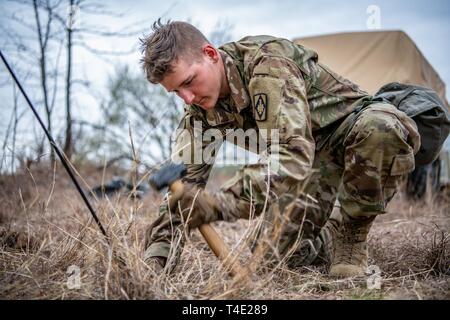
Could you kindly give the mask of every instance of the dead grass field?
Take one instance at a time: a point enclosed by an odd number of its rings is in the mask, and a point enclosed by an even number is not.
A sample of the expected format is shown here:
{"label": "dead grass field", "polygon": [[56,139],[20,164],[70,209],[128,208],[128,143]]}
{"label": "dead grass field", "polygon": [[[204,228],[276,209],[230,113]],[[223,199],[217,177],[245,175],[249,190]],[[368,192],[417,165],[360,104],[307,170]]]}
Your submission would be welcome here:
{"label": "dead grass field", "polygon": [[[239,255],[243,264],[257,266],[253,272],[251,284],[245,285],[224,275],[218,262],[197,232],[188,239],[179,264],[172,273],[165,272],[157,274],[143,262],[144,232],[155,217],[161,196],[153,193],[140,200],[134,200],[124,195],[98,201],[92,200],[99,216],[112,238],[112,251],[110,250],[77,192],[62,169],[52,171],[37,168],[12,176],[0,176],[0,298],[5,299],[450,299],[450,200],[430,197],[421,203],[407,202],[400,192],[390,205],[388,213],[377,218],[369,236],[370,263],[381,269],[381,289],[367,289],[367,279],[337,280],[329,278],[325,266],[289,269],[283,264],[270,268],[261,261],[255,261],[244,243],[245,236],[256,221],[242,221],[232,224],[220,222],[214,224],[225,240]],[[91,187],[102,180],[103,173],[86,167],[81,173]],[[68,288],[68,279],[74,276],[67,272],[71,265],[79,267],[81,284],[78,289]],[[113,173],[108,171],[104,179],[110,178]]]}

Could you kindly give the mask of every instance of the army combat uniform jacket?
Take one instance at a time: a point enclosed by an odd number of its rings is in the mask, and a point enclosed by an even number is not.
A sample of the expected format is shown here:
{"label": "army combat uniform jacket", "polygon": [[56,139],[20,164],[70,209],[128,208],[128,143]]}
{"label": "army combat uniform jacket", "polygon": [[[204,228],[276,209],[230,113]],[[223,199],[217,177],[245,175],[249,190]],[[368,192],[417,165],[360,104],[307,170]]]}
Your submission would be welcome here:
{"label": "army combat uniform jacket", "polygon": [[[296,200],[305,206],[305,218],[290,216],[280,235],[279,248],[281,254],[291,248],[301,228],[303,233],[301,244],[293,253],[301,256],[302,264],[313,262],[325,237],[319,233],[330,214],[337,196],[341,205],[343,218],[369,216],[384,212],[387,203],[395,193],[396,184],[400,177],[414,169],[414,154],[420,146],[420,139],[414,122],[403,113],[388,103],[372,103],[372,97],[350,81],[338,75],[319,62],[317,53],[288,40],[267,36],[254,36],[223,45],[219,48],[231,92],[229,97],[219,100],[213,109],[206,111],[195,105],[187,106],[179,128],[185,130],[178,137],[179,142],[173,150],[183,152],[194,144],[183,142],[187,133],[192,139],[209,129],[218,129],[224,138],[231,129],[254,130],[258,133],[264,130],[277,133],[277,165],[275,170],[268,170],[266,163],[247,165],[222,188],[234,197],[225,199],[221,219],[229,221],[260,214],[265,210],[273,213],[271,206]],[[180,223],[179,217],[169,214],[163,204],[158,220],[153,223],[148,232],[146,255],[167,257]],[[205,186],[211,170],[212,163],[190,161],[185,182]],[[273,152],[273,136],[269,133],[263,141],[267,146],[266,152],[270,156]],[[210,142],[201,141],[201,149],[209,148]],[[251,202],[252,210],[242,210],[246,205]],[[195,123],[201,123],[200,133],[196,128]]]}

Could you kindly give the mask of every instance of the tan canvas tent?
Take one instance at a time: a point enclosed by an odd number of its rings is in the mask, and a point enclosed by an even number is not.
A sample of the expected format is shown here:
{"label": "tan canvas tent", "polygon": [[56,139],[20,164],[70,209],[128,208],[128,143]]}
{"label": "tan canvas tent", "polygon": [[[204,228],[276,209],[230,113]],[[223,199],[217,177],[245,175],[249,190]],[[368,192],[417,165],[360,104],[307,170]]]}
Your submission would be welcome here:
{"label": "tan canvas tent", "polygon": [[408,35],[402,31],[376,31],[372,32],[353,32],[294,39],[294,42],[317,51],[319,55],[319,61],[330,67],[334,71],[354,82],[372,95],[383,85],[394,81],[428,87],[436,91],[444,102],[448,105],[445,94],[445,84]]}

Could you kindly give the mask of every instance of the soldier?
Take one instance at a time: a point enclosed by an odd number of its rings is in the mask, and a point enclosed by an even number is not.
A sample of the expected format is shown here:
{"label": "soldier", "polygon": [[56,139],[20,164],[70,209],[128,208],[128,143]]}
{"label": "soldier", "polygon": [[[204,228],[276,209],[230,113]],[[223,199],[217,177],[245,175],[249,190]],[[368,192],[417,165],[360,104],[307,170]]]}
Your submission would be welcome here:
{"label": "soldier", "polygon": [[[278,219],[283,222],[270,257],[280,259],[289,254],[288,264],[294,266],[330,262],[330,276],[343,277],[364,275],[368,258],[366,241],[369,230],[376,216],[385,212],[387,204],[395,194],[398,181],[414,169],[414,156],[420,145],[420,139],[415,122],[391,104],[372,101],[372,97],[319,62],[318,53],[287,40],[268,36],[251,36],[215,48],[198,29],[185,22],[169,22],[163,25],[159,20],[153,24],[153,33],[141,40],[143,53],[142,64],[148,80],[155,84],[159,83],[169,92],[174,92],[186,102],[184,115],[179,128],[196,137],[195,123],[201,123],[201,133],[211,128],[219,129],[224,136],[228,129],[236,129],[277,132],[278,138],[278,162],[275,170],[268,170],[265,163],[246,165],[216,193],[212,194],[204,190],[212,165],[211,163],[190,163],[184,182],[190,185],[180,203],[181,212],[168,212],[167,201],[160,206],[160,215],[147,231],[145,260],[165,264],[171,252],[182,246],[182,221],[186,221],[190,229],[218,220],[231,221],[263,213],[267,215],[267,221]],[[274,154],[274,148],[270,133],[265,141],[269,158]],[[175,151],[187,149],[180,134]],[[341,206],[331,215],[336,199]],[[201,146],[204,151],[210,143],[203,141]]]}

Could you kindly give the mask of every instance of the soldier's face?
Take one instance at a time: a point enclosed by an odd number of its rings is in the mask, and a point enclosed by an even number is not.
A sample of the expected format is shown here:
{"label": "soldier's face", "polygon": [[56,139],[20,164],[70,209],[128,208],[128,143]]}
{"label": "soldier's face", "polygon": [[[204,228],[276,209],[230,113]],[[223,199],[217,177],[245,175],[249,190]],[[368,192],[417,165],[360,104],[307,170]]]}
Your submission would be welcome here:
{"label": "soldier's face", "polygon": [[175,92],[179,97],[183,99],[186,104],[195,104],[206,110],[213,108],[216,104],[218,99],[221,94],[221,90],[223,79],[223,65],[218,51],[208,44],[203,49],[201,57],[196,60],[180,57],[172,64],[173,72],[167,74],[161,82],[161,85],[169,92]]}

